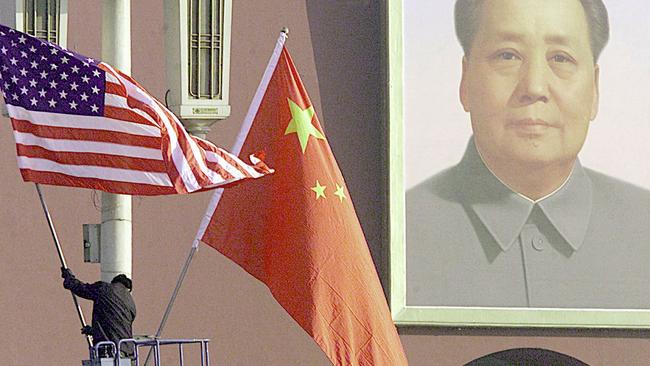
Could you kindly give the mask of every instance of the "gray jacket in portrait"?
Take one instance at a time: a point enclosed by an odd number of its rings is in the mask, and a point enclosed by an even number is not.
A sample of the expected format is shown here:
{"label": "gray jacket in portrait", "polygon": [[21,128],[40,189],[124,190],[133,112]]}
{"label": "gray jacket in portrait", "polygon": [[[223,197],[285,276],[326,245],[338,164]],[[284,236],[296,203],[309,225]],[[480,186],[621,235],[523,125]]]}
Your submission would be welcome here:
{"label": "gray jacket in portrait", "polygon": [[650,192],[643,189],[585,168],[577,160],[569,179],[553,194],[534,202],[510,190],[487,169],[476,150],[474,143],[472,139],[460,163],[424,181],[406,192],[406,230],[407,306],[455,306],[650,309]]}

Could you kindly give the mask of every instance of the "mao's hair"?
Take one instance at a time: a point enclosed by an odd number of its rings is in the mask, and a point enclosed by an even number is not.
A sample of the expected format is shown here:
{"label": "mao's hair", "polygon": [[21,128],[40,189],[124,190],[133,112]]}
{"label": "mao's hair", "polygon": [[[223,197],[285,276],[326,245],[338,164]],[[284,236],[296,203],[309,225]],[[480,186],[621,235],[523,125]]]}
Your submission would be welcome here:
{"label": "mao's hair", "polygon": [[[607,10],[602,0],[580,0],[585,13],[589,28],[590,44],[593,56],[594,62],[596,62],[609,39],[609,23]],[[469,55],[471,46],[479,26],[482,5],[485,0],[457,0],[455,6],[455,24],[456,34],[465,54]]]}

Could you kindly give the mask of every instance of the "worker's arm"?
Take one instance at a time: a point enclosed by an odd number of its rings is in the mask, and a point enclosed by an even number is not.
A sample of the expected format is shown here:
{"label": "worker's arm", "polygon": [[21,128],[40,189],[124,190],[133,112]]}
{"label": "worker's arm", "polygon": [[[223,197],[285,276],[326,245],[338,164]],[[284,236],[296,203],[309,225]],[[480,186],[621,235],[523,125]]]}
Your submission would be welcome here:
{"label": "worker's arm", "polygon": [[76,295],[89,300],[97,300],[98,292],[95,284],[88,284],[81,281],[76,278],[69,268],[61,268],[62,276],[64,279],[63,287],[71,291]]}

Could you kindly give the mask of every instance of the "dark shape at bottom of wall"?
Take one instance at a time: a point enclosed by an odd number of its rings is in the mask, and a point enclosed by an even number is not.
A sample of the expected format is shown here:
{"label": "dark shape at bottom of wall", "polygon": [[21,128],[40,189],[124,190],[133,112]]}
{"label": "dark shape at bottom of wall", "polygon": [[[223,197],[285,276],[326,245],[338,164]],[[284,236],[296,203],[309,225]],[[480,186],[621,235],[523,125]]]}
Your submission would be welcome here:
{"label": "dark shape at bottom of wall", "polygon": [[546,349],[536,348],[517,348],[497,352],[475,359],[464,366],[590,366],[581,361],[570,356]]}

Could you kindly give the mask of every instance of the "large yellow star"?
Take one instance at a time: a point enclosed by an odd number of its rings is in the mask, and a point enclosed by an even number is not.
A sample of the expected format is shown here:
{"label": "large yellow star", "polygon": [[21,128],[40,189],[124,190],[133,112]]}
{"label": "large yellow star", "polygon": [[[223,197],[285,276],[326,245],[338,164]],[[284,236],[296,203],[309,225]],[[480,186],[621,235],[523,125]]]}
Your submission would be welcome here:
{"label": "large yellow star", "polygon": [[318,180],[316,182],[316,186],[311,188],[316,194],[316,199],[318,199],[321,197],[325,198],[325,193],[326,186],[321,186]]}
{"label": "large yellow star", "polygon": [[344,192],[344,188],[336,184],[336,190],[334,194],[335,195],[340,198],[341,203],[346,197]]}
{"label": "large yellow star", "polygon": [[303,154],[304,154],[308,143],[309,135],[313,136],[318,139],[326,139],[312,124],[312,120],[315,113],[312,105],[304,110],[297,104],[288,98],[288,101],[292,117],[290,122],[285,131],[285,135],[292,133],[296,133],[298,137]]}

